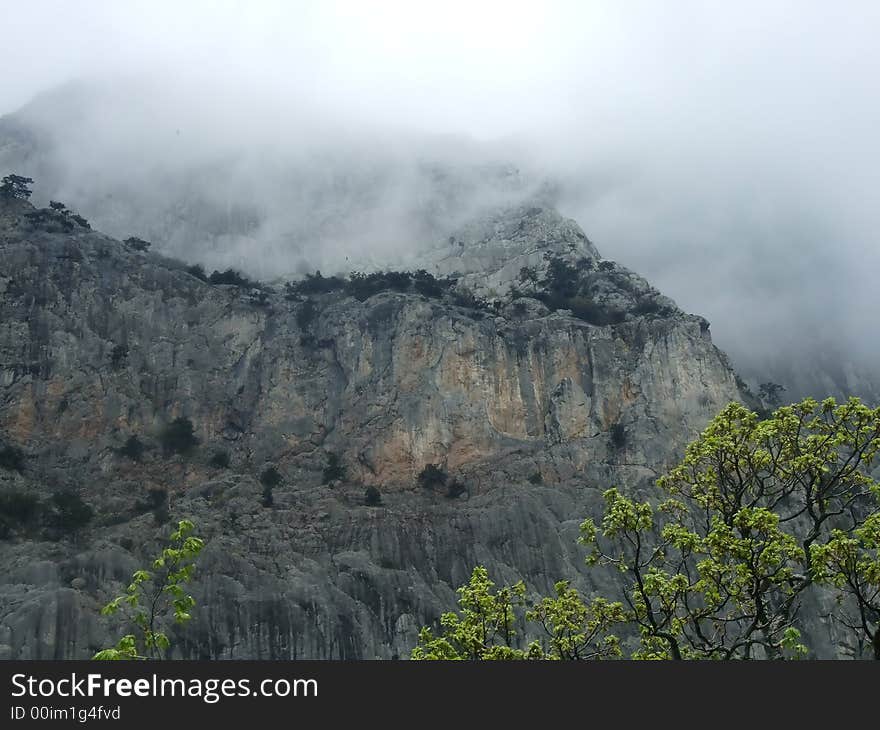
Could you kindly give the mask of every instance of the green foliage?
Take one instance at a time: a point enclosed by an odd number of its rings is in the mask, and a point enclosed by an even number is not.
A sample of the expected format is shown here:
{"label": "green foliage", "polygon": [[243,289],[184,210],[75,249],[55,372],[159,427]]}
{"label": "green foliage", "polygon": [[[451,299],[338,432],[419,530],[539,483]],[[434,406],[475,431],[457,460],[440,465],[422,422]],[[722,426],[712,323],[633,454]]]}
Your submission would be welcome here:
{"label": "green foliage", "polygon": [[111,351],[111,366],[115,369],[119,369],[124,363],[128,355],[128,346],[121,344],[116,344]]}
{"label": "green foliage", "polygon": [[[738,403],[727,406],[687,450],[684,461],[657,481],[669,498],[657,504],[633,501],[613,489],[605,492],[606,508],[600,526],[589,519],[582,524],[582,542],[592,548],[588,561],[617,567],[631,582],[625,600],[629,621],[639,629],[642,644],[634,656],[645,658],[780,658],[806,654],[796,623],[803,597],[819,581],[834,582],[834,571],[823,572],[819,565],[829,563],[836,534],[857,538],[873,520],[862,521],[858,514],[876,513],[875,484],[867,470],[880,447],[880,410],[871,410],[855,399],[838,406],[832,398],[820,403],[810,399],[778,410],[766,421]],[[846,528],[834,528],[842,520]]]}
{"label": "green foliage", "polygon": [[144,444],[141,442],[137,435],[130,435],[122,447],[118,449],[118,453],[122,456],[124,456],[135,462],[139,462],[144,454],[145,448]]}
{"label": "green foliage", "polygon": [[0,181],[0,198],[9,199],[19,199],[26,200],[32,195],[29,185],[34,183],[33,178],[21,176],[16,174],[11,174],[4,177]]}
{"label": "green foliage", "polygon": [[263,487],[262,498],[262,503],[264,507],[271,507],[274,503],[273,489],[282,482],[282,476],[274,466],[270,466],[261,473],[260,477],[260,481]]}
{"label": "green foliage", "polygon": [[441,637],[424,628],[413,658],[522,658],[524,652],[537,658],[588,658],[617,655],[623,651],[611,627],[617,625],[638,640],[632,659],[697,659],[800,658],[808,655],[798,624],[806,596],[817,590],[835,590],[840,607],[831,618],[852,631],[860,646],[880,660],[880,484],[870,474],[880,448],[880,408],[872,409],[853,398],[840,405],[830,398],[820,403],[812,399],[779,408],[766,420],[738,403],[729,404],[688,448],[682,462],[658,480],[662,499],[639,501],[611,488],[604,493],[605,506],[601,519],[582,522],[580,542],[589,548],[587,564],[612,567],[621,573],[625,587],[620,602],[599,598],[585,604],[565,583],[557,584],[555,596],[543,599],[524,615],[526,619],[544,627],[544,644],[519,653],[492,650],[496,634],[481,634],[476,617],[495,616],[488,625],[508,625],[493,612],[489,576],[475,571],[460,614],[444,614]]}
{"label": "green foliage", "polygon": [[355,272],[350,275],[346,288],[346,292],[360,301],[365,301],[372,296],[381,292],[388,291],[407,292],[411,286],[412,275],[407,272],[400,272],[390,271],[388,272],[377,272],[366,274]]}
{"label": "green foliage", "polygon": [[[415,660],[521,660],[600,659],[621,656],[620,641],[610,630],[624,618],[623,606],[597,598],[588,603],[566,581],[556,583],[554,596],[543,598],[530,605],[526,598],[526,587],[522,582],[496,589],[485,568],[478,565],[474,570],[468,583],[459,589],[459,611],[446,613],[440,617],[440,634],[427,626],[420,631],[418,644],[412,651],[411,658]],[[523,647],[522,634],[517,631],[518,626],[525,628],[529,624],[544,640],[534,640]]]}
{"label": "green foliage", "polygon": [[159,440],[165,454],[168,455],[176,453],[185,455],[191,453],[198,444],[199,440],[194,434],[194,428],[190,419],[183,417],[178,417],[165,427],[160,434]]}
{"label": "green foliage", "polygon": [[222,272],[215,270],[208,278],[208,283],[212,285],[229,285],[247,289],[258,288],[258,283],[249,279],[236,270],[230,268]]}
{"label": "green foliage", "polygon": [[92,659],[100,660],[162,659],[167,657],[170,646],[167,627],[172,623],[182,625],[191,620],[195,600],[184,588],[192,579],[196,559],[204,547],[204,540],[192,535],[195,527],[191,521],[179,521],[177,529],[169,536],[169,544],[151,564],[151,570],[136,570],[125,592],[112,600],[100,610],[103,616],[124,615],[134,631],[122,637],[116,646],[97,652]]}
{"label": "green foliage", "polygon": [[380,506],[382,502],[381,493],[375,486],[370,485],[365,489],[364,503],[368,506]]}
{"label": "green foliage", "polygon": [[543,477],[540,471],[535,471],[537,472],[532,473],[528,478],[529,483],[534,485],[538,485],[543,484]]}
{"label": "green foliage", "polygon": [[46,519],[48,526],[63,535],[75,533],[89,523],[94,515],[94,510],[76,494],[72,492],[55,492],[49,501]]}
{"label": "green foliage", "polygon": [[785,391],[784,386],[771,382],[766,382],[759,385],[758,396],[765,405],[774,408],[781,404],[781,393]]}
{"label": "green foliage", "polygon": [[230,458],[229,453],[225,450],[218,450],[213,454],[209,460],[209,465],[214,468],[221,469],[228,469],[230,466]]}
{"label": "green foliage", "polygon": [[515,629],[517,614],[524,607],[526,589],[522,582],[495,590],[495,585],[489,578],[485,567],[476,567],[468,584],[458,589],[460,611],[443,614],[440,619],[442,633],[438,636],[428,627],[423,628],[419,635],[419,643],[412,651],[411,658],[415,660],[491,660],[532,658],[541,651],[537,643],[525,649],[516,648],[517,633]]}
{"label": "green foliage", "polygon": [[0,539],[6,539],[16,530],[28,529],[34,523],[39,515],[41,506],[40,501],[36,496],[19,490],[12,489],[0,492]]}
{"label": "green foliage", "polygon": [[203,282],[208,283],[208,276],[205,271],[202,265],[198,264],[189,266],[185,269],[188,274],[198,279]]}
{"label": "green foliage", "polygon": [[21,473],[24,469],[25,463],[25,455],[22,449],[11,444],[4,444],[0,450],[0,468]]}
{"label": "green foliage", "polygon": [[443,468],[435,464],[427,464],[418,475],[417,480],[420,487],[432,491],[440,487],[445,486],[449,476]]}
{"label": "green foliage", "polygon": [[454,499],[468,492],[468,488],[463,482],[458,479],[453,479],[448,483],[445,496],[450,499]]}
{"label": "green foliage", "polygon": [[322,475],[323,483],[327,484],[333,481],[343,481],[346,477],[346,469],[339,454],[329,452],[326,456],[326,463]]}
{"label": "green foliage", "polygon": [[619,450],[623,449],[627,443],[627,435],[625,426],[620,422],[614,424],[610,430],[610,439],[613,446]]}
{"label": "green foliage", "polygon": [[588,279],[582,280],[581,271],[591,268],[592,264],[588,259],[583,259],[575,265],[558,256],[549,256],[546,274],[540,283],[544,291],[535,292],[534,296],[552,309],[566,309],[571,311],[574,316],[597,326],[602,326],[621,323],[625,318],[625,313],[613,308],[595,302],[587,290]]}

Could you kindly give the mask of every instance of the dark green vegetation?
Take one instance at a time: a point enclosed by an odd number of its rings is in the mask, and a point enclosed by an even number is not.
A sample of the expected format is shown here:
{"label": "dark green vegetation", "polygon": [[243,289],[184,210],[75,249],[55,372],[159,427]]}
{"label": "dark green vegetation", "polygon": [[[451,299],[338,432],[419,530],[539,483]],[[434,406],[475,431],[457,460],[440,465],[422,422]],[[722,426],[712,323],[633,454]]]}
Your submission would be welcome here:
{"label": "dark green vegetation", "polygon": [[264,507],[271,507],[274,503],[273,489],[277,486],[282,483],[283,479],[281,475],[274,466],[270,466],[261,473],[260,479],[263,489],[261,502]]}
{"label": "dark green vegetation", "polygon": [[32,178],[22,176],[15,174],[11,174],[4,177],[0,181],[0,198],[7,199],[14,199],[27,200],[32,194],[29,186],[34,182]]}
{"label": "dark green vegetation", "polygon": [[326,463],[322,473],[322,480],[324,484],[337,481],[343,481],[346,477],[346,470],[339,454],[330,452],[326,456]]}
{"label": "dark green vegetation", "polygon": [[159,435],[159,440],[165,455],[178,454],[188,454],[192,452],[200,441],[194,434],[194,428],[192,423],[188,418],[178,417],[166,426]]}
{"label": "dark green vegetation", "polygon": [[382,502],[381,493],[375,486],[368,486],[365,491],[364,502],[365,506],[380,506]]}
{"label": "dark green vegetation", "polygon": [[224,450],[219,450],[214,453],[209,460],[209,465],[215,468],[222,469],[228,469],[231,463],[229,453]]}
{"label": "dark green vegetation", "polygon": [[76,493],[65,491],[56,491],[48,500],[41,500],[36,495],[13,489],[8,489],[0,492],[0,539],[8,539],[17,534],[23,536],[41,534],[44,538],[57,541],[69,537],[73,537],[93,519],[94,512],[91,506],[86,503]]}
{"label": "dark green vegetation", "polygon": [[145,451],[145,447],[136,434],[128,437],[125,443],[118,451],[118,454],[138,463],[141,459]]}
{"label": "dark green vegetation", "polygon": [[456,280],[450,277],[438,278],[423,270],[413,272],[400,272],[396,271],[376,272],[367,274],[354,272],[347,278],[336,276],[324,277],[319,270],[314,274],[307,274],[303,280],[286,284],[285,289],[287,298],[294,301],[301,301],[304,297],[337,292],[365,301],[376,294],[389,291],[404,293],[416,293],[431,298],[440,298],[454,286]]}
{"label": "dark green vegetation", "polygon": [[[766,419],[735,402],[726,407],[688,448],[684,460],[657,481],[660,497],[639,502],[612,488],[604,492],[605,510],[599,521],[584,520],[579,541],[587,548],[587,564],[613,567],[624,576],[625,586],[618,596],[585,598],[564,581],[557,584],[555,595],[528,601],[523,583],[496,589],[483,567],[475,569],[469,583],[460,589],[459,612],[443,614],[439,629],[423,628],[414,659],[586,659],[627,656],[637,659],[781,659],[808,656],[798,625],[820,592],[834,594],[838,606],[829,618],[851,634],[863,653],[880,660],[880,485],[869,473],[880,449],[880,408],[870,409],[854,398],[839,406],[832,398],[819,403],[811,399],[779,408]],[[526,644],[523,635],[538,637]]]}
{"label": "dark green vegetation", "polygon": [[19,447],[9,444],[0,445],[0,468],[21,473],[24,469],[25,463],[25,454]]}
{"label": "dark green vegetation", "polygon": [[[617,270],[613,262],[603,261],[597,265],[591,259],[583,258],[572,263],[558,256],[547,255],[548,267],[543,279],[533,268],[524,267],[520,270],[519,282],[534,289],[531,295],[553,310],[570,310],[575,317],[599,326],[618,324],[625,320],[627,312],[602,302],[596,296],[596,283],[608,279],[618,288],[630,294],[637,295],[626,275]],[[672,310],[661,304],[651,295],[640,295],[632,312],[643,316],[654,315],[663,317],[672,315]],[[516,288],[511,294],[514,299],[526,295]]]}

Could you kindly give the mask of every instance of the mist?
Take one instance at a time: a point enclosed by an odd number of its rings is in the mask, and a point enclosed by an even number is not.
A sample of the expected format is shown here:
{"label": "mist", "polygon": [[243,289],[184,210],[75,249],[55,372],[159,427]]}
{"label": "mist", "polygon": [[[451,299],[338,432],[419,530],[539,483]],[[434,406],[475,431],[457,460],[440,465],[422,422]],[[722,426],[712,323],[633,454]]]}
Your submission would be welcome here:
{"label": "mist", "polygon": [[880,5],[858,1],[835,7],[811,2],[710,3],[584,2],[505,2],[248,3],[224,2],[163,3],[59,2],[4,3],[1,60],[7,72],[0,93],[0,172],[13,160],[36,179],[35,201],[59,197],[113,236],[138,235],[154,240],[168,253],[216,267],[233,265],[260,276],[405,264],[415,254],[485,208],[540,198],[576,220],[603,254],[641,273],[683,308],[708,317],[716,343],[730,353],[737,368],[753,380],[776,379],[796,391],[848,392],[867,381],[880,384],[876,330],[880,170],[880,97],[875,90],[880,64],[876,38]]}

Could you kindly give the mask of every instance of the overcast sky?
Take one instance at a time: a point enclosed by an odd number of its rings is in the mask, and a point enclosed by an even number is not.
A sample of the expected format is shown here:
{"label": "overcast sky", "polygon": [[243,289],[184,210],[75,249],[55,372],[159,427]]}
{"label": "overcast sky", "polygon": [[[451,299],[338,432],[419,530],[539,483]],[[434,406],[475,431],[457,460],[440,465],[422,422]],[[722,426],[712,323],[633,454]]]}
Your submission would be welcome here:
{"label": "overcast sky", "polygon": [[720,2],[675,0],[671,2],[529,2],[482,0],[334,2],[202,1],[175,2],[2,0],[0,113],[13,112],[38,92],[73,78],[147,76],[161,84],[189,90],[192,105],[211,109],[221,99],[269,119],[303,112],[348,125],[470,136],[478,140],[516,143],[517,153],[563,182],[562,211],[576,218],[603,253],[645,274],[687,309],[708,315],[720,344],[742,354],[750,348],[767,356],[779,341],[844,338],[847,349],[875,358],[880,216],[880,49],[880,2]]}

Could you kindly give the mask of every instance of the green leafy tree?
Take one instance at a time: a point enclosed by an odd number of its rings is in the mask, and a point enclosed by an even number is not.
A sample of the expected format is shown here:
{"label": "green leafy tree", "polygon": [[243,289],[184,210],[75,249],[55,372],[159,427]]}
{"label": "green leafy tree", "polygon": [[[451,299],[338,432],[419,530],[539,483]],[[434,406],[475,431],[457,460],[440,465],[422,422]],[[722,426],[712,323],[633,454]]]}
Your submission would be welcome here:
{"label": "green leafy tree", "polygon": [[525,659],[535,657],[541,652],[537,641],[524,650],[515,647],[517,614],[525,605],[526,586],[521,582],[495,590],[495,583],[491,581],[485,568],[479,566],[474,569],[468,584],[458,589],[460,611],[444,613],[439,620],[443,632],[438,636],[428,627],[423,628],[419,636],[419,644],[413,649],[411,658],[417,660],[496,660]]}
{"label": "green leafy tree", "polygon": [[[521,582],[496,589],[485,568],[480,566],[473,570],[469,583],[458,589],[460,611],[443,614],[440,619],[441,633],[437,636],[430,627],[423,628],[419,636],[419,643],[412,651],[411,658],[417,660],[574,660],[613,658],[620,655],[620,641],[610,630],[624,618],[623,605],[596,598],[588,604],[566,580],[555,584],[555,596],[543,598],[530,607],[526,598],[526,586]],[[520,649],[521,636],[516,629],[517,623],[526,626],[533,624],[533,633],[542,635],[543,641],[535,639]]]}
{"label": "green leafy tree", "polygon": [[[619,570],[626,584],[620,603],[600,601],[587,606],[563,584],[557,585],[557,595],[527,613],[526,619],[539,622],[551,639],[547,653],[564,659],[590,656],[605,647],[620,649],[615,634],[605,635],[614,621],[639,642],[631,657],[645,659],[700,659],[797,658],[808,654],[799,626],[805,595],[818,590],[835,590],[841,609],[831,617],[854,632],[856,641],[880,659],[880,486],[870,474],[880,448],[880,408],[871,409],[854,397],[841,404],[830,398],[820,402],[810,399],[779,408],[765,419],[736,402],[728,405],[687,449],[683,461],[658,480],[659,499],[639,501],[611,488],[604,493],[605,507],[600,520],[588,519],[582,524],[580,541],[589,548],[587,563]],[[421,637],[421,648],[441,655],[445,645],[426,630]],[[458,631],[469,615],[445,619],[444,627]],[[598,625],[599,649],[589,627]]]}
{"label": "green leafy tree", "polygon": [[184,588],[192,579],[196,559],[204,547],[204,540],[191,534],[195,529],[192,522],[184,519],[170,536],[168,545],[151,564],[151,570],[136,570],[124,594],[115,598],[102,608],[101,615],[112,616],[124,611],[135,632],[124,635],[115,646],[97,652],[92,658],[102,660],[165,659],[171,644],[166,630],[169,623],[184,624],[190,620],[195,600]]}
{"label": "green leafy tree", "polygon": [[875,660],[880,660],[880,513],[875,512],[851,532],[835,529],[827,543],[812,546],[812,559],[818,580],[832,585],[837,589],[841,610],[833,614],[834,619],[855,632],[860,648],[870,647],[871,654]]}

